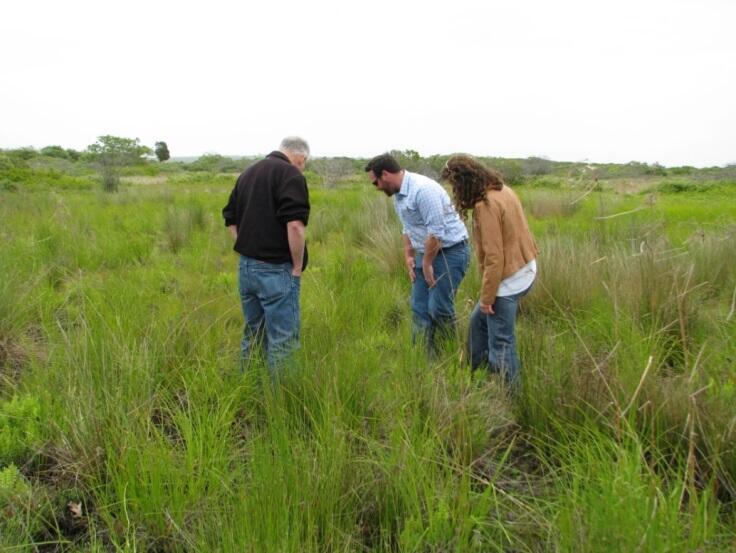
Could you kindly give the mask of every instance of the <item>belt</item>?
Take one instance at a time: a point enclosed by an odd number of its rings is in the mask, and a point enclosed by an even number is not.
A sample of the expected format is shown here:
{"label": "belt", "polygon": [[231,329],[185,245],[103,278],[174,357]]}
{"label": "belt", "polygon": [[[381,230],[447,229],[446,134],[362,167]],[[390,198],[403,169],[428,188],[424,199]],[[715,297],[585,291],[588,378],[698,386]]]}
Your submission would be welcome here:
{"label": "belt", "polygon": [[468,239],[464,239],[452,245],[447,247],[441,248],[441,251],[446,251],[463,246],[466,246],[468,243]]}

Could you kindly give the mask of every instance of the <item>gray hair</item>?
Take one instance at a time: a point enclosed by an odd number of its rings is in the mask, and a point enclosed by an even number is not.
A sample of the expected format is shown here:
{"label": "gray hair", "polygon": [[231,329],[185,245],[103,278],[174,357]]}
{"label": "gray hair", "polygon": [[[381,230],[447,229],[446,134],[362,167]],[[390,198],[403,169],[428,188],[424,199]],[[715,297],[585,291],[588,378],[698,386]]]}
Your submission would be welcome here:
{"label": "gray hair", "polygon": [[310,153],[309,146],[305,139],[295,136],[290,136],[282,139],[280,146],[280,150],[286,152],[303,155],[308,157]]}

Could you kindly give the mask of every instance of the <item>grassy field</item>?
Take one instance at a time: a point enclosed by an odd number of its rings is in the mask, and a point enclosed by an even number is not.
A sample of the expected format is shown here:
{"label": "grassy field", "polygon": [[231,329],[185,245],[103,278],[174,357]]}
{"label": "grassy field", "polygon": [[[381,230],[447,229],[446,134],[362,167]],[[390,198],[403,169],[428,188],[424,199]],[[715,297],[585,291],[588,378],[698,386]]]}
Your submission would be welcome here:
{"label": "grassy field", "polygon": [[[308,232],[311,263],[302,280],[302,344],[296,369],[274,388],[262,368],[241,376],[236,370],[242,319],[236,288],[236,256],[220,215],[234,177],[175,173],[124,179],[120,193],[107,195],[80,178],[25,187],[10,183],[0,193],[0,541],[2,551],[337,551],[592,551],[736,551],[736,183],[681,187],[664,178],[589,187],[566,181],[517,186],[541,249],[539,280],[522,305],[518,331],[523,380],[520,395],[510,401],[494,377],[468,372],[460,347],[431,364],[410,343],[409,282],[404,273],[399,230],[390,202],[366,183],[311,187],[313,210]],[[480,284],[475,261],[456,299],[463,336]]]}

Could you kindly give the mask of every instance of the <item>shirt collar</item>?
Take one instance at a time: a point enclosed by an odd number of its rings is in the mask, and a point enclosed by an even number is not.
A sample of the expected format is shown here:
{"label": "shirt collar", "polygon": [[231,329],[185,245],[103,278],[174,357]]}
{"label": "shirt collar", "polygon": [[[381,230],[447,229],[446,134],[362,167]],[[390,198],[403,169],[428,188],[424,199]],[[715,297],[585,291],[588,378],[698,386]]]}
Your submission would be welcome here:
{"label": "shirt collar", "polygon": [[286,155],[283,152],[279,151],[274,151],[272,152],[265,157],[270,158],[277,158],[287,162],[288,163],[290,163],[290,161]]}
{"label": "shirt collar", "polygon": [[410,183],[409,171],[404,170],[404,175],[402,181],[401,187],[397,195],[404,196],[408,195]]}

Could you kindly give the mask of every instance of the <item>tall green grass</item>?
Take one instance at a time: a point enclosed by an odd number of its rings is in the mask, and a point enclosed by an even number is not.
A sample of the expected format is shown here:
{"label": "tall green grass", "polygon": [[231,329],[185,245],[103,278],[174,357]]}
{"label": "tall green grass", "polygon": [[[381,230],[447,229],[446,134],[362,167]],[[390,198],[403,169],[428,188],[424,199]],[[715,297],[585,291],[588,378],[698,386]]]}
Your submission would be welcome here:
{"label": "tall green grass", "polygon": [[[274,385],[260,365],[240,375],[237,358],[243,323],[236,288],[236,257],[219,215],[232,179],[174,176],[164,182],[126,183],[116,196],[95,191],[1,192],[0,309],[0,420],[8,422],[21,398],[34,398],[33,433],[0,468],[14,493],[0,494],[0,528],[5,548],[99,551],[680,551],[728,549],[736,537],[732,512],[736,475],[734,393],[736,253],[732,229],[736,215],[722,206],[714,219],[710,204],[693,201],[689,209],[674,206],[669,197],[656,199],[594,191],[585,196],[534,188],[520,190],[541,248],[539,280],[521,308],[518,332],[524,382],[519,395],[511,399],[493,375],[469,374],[460,343],[432,363],[411,343],[410,284],[404,268],[399,227],[390,202],[367,186],[312,190],[313,212],[309,228],[310,265],[302,280],[302,343],[296,367]],[[477,294],[480,276],[474,261],[456,299],[462,334]],[[16,435],[29,419],[11,423]]]}

